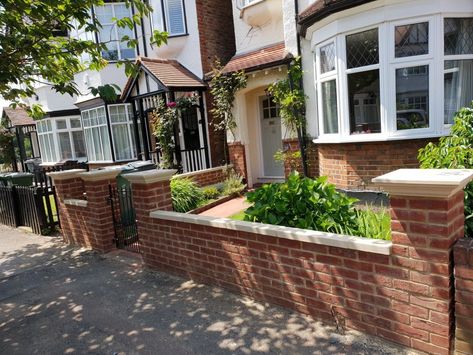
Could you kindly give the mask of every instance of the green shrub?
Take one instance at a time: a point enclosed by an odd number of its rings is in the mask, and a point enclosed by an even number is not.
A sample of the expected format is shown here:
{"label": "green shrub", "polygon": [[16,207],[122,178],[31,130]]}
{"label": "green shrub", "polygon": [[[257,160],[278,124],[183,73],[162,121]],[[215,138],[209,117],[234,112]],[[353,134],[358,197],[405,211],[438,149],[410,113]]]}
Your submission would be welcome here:
{"label": "green shrub", "polygon": [[173,207],[176,212],[180,212],[184,213],[192,210],[198,207],[205,200],[204,195],[202,191],[192,180],[185,178],[179,178],[175,179],[172,179],[170,183]]}
{"label": "green shrub", "polygon": [[208,186],[203,188],[202,187],[202,191],[205,199],[210,200],[218,198],[220,194],[220,191],[214,186]]}
{"label": "green shrub", "polygon": [[[472,107],[462,108],[455,116],[450,136],[441,138],[437,144],[431,142],[425,147],[419,150],[418,160],[419,159],[421,168],[438,168],[461,169],[469,169],[473,168],[473,102]],[[469,183],[465,189],[465,236],[473,236],[473,184]]]}
{"label": "green shrub", "polygon": [[245,220],[264,223],[343,234],[358,235],[358,214],[354,206],[356,199],[350,198],[344,194],[336,191],[335,186],[328,183],[326,177],[321,177],[317,179],[303,178],[296,172],[290,175],[285,183],[264,185],[260,188],[247,194],[248,201],[255,204],[245,211]]}
{"label": "green shrub", "polygon": [[237,173],[233,171],[230,171],[227,177],[223,183],[223,189],[222,194],[225,195],[237,195],[241,194],[246,187],[246,186],[243,182],[243,177],[241,176]]}
{"label": "green shrub", "polygon": [[371,208],[367,209],[357,210],[357,215],[358,235],[364,237],[374,239],[391,240],[391,220],[389,212],[384,208],[377,210]]}

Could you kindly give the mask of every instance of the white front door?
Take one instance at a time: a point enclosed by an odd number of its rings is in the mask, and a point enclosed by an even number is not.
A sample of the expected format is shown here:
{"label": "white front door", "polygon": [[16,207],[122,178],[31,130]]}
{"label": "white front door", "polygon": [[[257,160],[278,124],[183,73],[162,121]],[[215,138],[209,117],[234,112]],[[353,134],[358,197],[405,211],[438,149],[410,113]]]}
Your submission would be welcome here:
{"label": "white front door", "polygon": [[263,97],[260,99],[261,111],[261,139],[264,167],[264,177],[284,177],[284,168],[282,163],[275,161],[274,156],[277,151],[282,149],[281,119],[279,115],[279,109],[272,99],[267,97]]}

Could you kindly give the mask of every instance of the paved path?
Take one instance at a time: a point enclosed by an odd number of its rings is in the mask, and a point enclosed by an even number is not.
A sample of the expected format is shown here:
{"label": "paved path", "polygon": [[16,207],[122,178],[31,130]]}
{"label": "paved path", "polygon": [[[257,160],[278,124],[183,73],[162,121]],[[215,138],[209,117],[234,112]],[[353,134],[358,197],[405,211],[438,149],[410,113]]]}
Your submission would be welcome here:
{"label": "paved path", "polygon": [[200,215],[215,217],[229,217],[239,212],[247,209],[251,205],[246,201],[246,197],[239,197],[226,202],[219,205],[201,213]]}
{"label": "paved path", "polygon": [[[1,229],[0,234],[0,296],[0,354],[173,354],[390,354],[401,354],[401,350],[391,345],[354,333],[338,334],[334,329],[292,312],[228,293],[218,288],[205,286],[164,274],[143,270],[138,259],[129,259],[119,254],[104,257],[89,251],[67,248],[47,238],[17,234],[11,230]],[[14,247],[14,238],[29,240]],[[24,266],[25,258],[29,267]]]}

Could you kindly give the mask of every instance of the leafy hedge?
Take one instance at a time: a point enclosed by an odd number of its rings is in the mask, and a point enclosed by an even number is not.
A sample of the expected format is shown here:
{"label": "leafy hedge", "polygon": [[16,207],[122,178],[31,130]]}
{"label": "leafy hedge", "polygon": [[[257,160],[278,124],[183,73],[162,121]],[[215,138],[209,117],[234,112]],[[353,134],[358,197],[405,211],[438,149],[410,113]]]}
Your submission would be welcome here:
{"label": "leafy hedge", "polygon": [[247,200],[254,205],[246,210],[244,220],[250,221],[333,233],[366,237],[377,239],[390,239],[390,217],[385,211],[378,212],[371,210],[357,210],[354,205],[358,200],[337,191],[335,185],[328,183],[327,177],[321,177],[317,179],[304,178],[294,171],[284,183],[267,184],[256,190],[247,194]]}
{"label": "leafy hedge", "polygon": [[[455,116],[450,136],[441,138],[437,144],[431,142],[425,147],[419,150],[418,160],[419,159],[421,168],[438,168],[461,169],[473,169],[473,102],[471,107],[462,108]],[[473,183],[469,183],[465,189],[465,235],[473,238]]]}

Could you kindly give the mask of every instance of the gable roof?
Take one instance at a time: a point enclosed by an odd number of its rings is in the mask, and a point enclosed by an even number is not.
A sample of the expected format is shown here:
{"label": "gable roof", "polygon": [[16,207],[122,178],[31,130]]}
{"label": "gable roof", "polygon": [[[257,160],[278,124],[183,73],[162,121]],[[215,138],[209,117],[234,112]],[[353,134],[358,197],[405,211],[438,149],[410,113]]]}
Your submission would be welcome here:
{"label": "gable roof", "polygon": [[307,29],[315,23],[330,15],[338,12],[365,4],[377,0],[317,0],[301,12],[298,17],[298,23],[300,26],[300,32],[302,36],[305,36]]}
{"label": "gable roof", "polygon": [[252,51],[247,53],[236,55],[225,65],[223,72],[226,73],[242,70],[249,72],[289,62],[292,58],[292,55],[286,51],[284,42],[280,42],[269,46]]}
{"label": "gable roof", "polygon": [[[202,80],[198,78],[198,77],[176,60],[164,59],[153,59],[145,57],[140,57],[136,60],[136,64],[140,66],[140,72],[138,76],[144,71],[154,78],[159,83],[167,89],[194,88],[205,88],[206,86]],[[122,99],[127,99],[136,80],[137,76],[130,76],[123,90]]]}
{"label": "gable roof", "polygon": [[10,126],[12,127],[19,126],[24,126],[35,125],[35,121],[29,116],[26,110],[20,107],[14,108],[8,107],[4,107],[3,110],[3,116],[7,118],[10,122]]}

